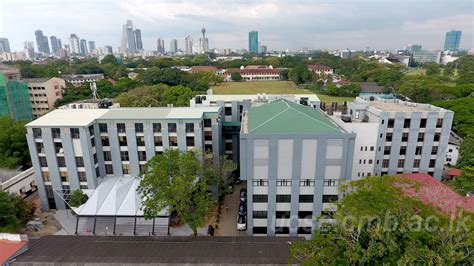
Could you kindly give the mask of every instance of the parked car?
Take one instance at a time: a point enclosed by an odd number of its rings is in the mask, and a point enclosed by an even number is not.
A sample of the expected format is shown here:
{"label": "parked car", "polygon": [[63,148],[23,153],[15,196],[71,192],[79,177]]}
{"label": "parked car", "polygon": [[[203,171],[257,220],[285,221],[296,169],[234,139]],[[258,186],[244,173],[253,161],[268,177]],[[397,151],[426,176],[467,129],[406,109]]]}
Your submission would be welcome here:
{"label": "parked car", "polygon": [[243,201],[247,201],[247,190],[246,188],[242,188],[240,191],[240,200]]}
{"label": "parked car", "polygon": [[239,213],[237,214],[242,215],[246,215],[247,213],[247,205],[246,201],[240,201],[239,208]]}
{"label": "parked car", "polygon": [[238,215],[237,222],[237,230],[242,231],[246,230],[247,228],[247,224],[246,215]]}

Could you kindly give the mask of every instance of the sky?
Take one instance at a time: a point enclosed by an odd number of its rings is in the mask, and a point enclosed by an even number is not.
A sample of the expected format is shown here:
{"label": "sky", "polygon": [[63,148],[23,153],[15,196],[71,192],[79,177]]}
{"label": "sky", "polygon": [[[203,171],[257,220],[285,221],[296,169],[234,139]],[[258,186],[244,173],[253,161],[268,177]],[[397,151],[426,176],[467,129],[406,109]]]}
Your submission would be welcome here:
{"label": "sky", "polygon": [[115,52],[120,44],[123,24],[130,18],[136,27],[141,29],[144,48],[148,50],[156,50],[156,40],[160,37],[164,39],[167,51],[171,39],[178,39],[178,48],[183,49],[185,36],[190,35],[196,40],[200,37],[202,25],[206,27],[211,48],[228,48],[239,49],[248,47],[248,30],[255,30],[259,31],[259,40],[271,50],[297,49],[303,47],[314,49],[363,49],[367,47],[379,49],[401,49],[405,44],[414,43],[423,45],[423,49],[443,49],[445,33],[451,29],[462,30],[461,48],[468,49],[474,47],[474,0],[288,0],[284,1],[280,0],[0,0],[0,37],[7,37],[13,50],[22,50],[24,41],[35,41],[34,30],[41,29],[46,36],[56,35],[65,45],[71,33],[75,33],[81,38],[95,41],[97,46],[112,45]]}

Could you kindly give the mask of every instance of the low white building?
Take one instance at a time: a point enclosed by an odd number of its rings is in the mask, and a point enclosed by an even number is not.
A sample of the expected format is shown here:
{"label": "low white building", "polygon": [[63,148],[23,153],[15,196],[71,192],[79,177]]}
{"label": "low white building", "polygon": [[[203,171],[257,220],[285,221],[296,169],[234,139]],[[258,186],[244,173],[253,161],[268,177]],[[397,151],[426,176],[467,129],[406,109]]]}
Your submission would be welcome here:
{"label": "low white building", "polygon": [[456,165],[459,157],[459,152],[461,141],[462,140],[458,135],[451,131],[450,137],[449,138],[448,145],[446,153],[446,162],[444,163],[451,165]]}

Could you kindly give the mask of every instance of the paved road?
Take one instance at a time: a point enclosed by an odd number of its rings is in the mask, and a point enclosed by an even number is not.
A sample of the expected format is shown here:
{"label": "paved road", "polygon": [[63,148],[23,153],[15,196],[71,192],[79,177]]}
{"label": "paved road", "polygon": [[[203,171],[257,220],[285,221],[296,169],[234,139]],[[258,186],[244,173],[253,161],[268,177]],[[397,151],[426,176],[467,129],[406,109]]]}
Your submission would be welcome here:
{"label": "paved road", "polygon": [[[240,189],[246,187],[246,183],[243,183],[238,185],[234,185],[234,189],[233,193],[225,196],[224,202],[222,206],[222,211],[220,219],[218,231],[217,229],[214,235],[219,236],[246,236],[248,232],[244,231],[237,231],[236,226],[238,211],[239,201],[240,203],[239,195]],[[229,208],[226,212],[225,205],[228,204]]]}

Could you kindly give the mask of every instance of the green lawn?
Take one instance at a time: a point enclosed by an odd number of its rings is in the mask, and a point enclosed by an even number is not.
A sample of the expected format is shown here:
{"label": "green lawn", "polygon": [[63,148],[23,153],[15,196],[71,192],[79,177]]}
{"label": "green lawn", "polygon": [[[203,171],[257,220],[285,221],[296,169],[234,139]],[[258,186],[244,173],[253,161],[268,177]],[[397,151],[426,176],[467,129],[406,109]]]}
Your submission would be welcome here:
{"label": "green lawn", "polygon": [[211,86],[214,94],[255,94],[259,93],[274,94],[305,94],[312,93],[307,90],[301,89],[294,86],[292,82],[284,81],[256,81],[254,82],[225,82],[219,85]]}
{"label": "green lawn", "polygon": [[350,102],[354,100],[356,98],[354,97],[347,97],[335,96],[318,94],[318,96],[321,102],[331,103],[332,102],[340,102],[338,103],[346,102]]}
{"label": "green lawn", "polygon": [[406,75],[424,75],[426,71],[426,69],[418,68],[419,69],[408,70],[410,71],[406,72]]}

